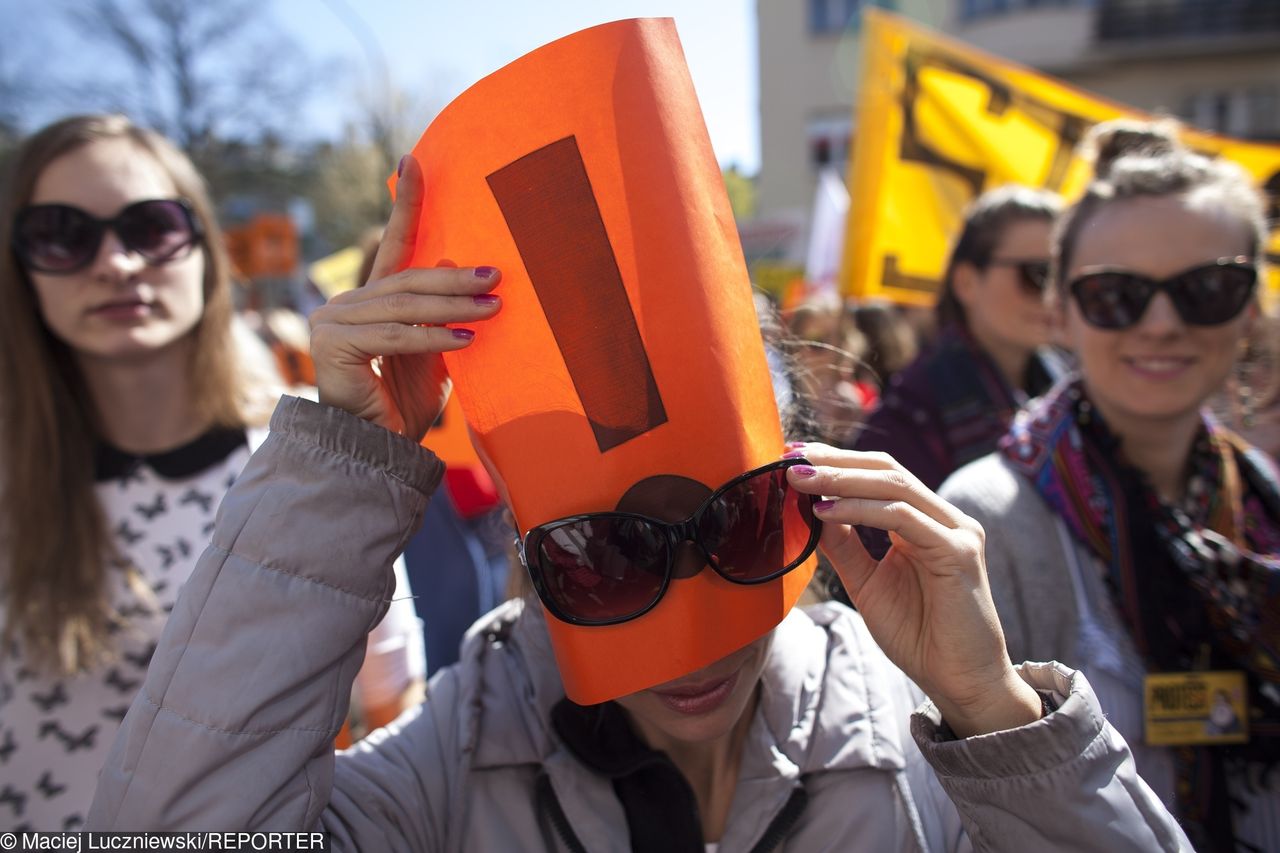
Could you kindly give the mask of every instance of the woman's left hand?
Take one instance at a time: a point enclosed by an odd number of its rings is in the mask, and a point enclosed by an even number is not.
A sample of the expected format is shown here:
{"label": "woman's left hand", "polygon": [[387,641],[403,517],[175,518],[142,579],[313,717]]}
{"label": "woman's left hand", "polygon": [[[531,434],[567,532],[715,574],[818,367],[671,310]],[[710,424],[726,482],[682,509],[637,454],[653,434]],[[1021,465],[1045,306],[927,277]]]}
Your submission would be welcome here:
{"label": "woman's left hand", "polygon": [[[828,498],[814,507],[824,526],[820,545],[836,569],[851,599],[885,654],[930,696],[955,734],[964,737],[1016,727],[1040,719],[1042,706],[1038,694],[1018,676],[1009,659],[987,581],[982,526],[931,491],[887,454],[841,450],[813,442],[797,449],[812,465],[791,467],[788,481],[799,491]],[[888,530],[893,545],[880,562],[870,557],[852,525],[864,525]]]}

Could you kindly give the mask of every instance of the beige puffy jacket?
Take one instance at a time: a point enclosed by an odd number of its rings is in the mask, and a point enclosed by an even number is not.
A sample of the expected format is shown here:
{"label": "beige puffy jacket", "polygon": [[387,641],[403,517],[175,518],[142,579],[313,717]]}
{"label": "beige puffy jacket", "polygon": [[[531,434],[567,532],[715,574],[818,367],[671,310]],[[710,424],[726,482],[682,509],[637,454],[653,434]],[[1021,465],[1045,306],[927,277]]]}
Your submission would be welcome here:
{"label": "beige puffy jacket", "polygon": [[[142,688],[112,748],[89,819],[92,829],[326,829],[336,850],[391,851],[628,850],[627,822],[611,783],[572,757],[548,724],[549,709],[563,697],[540,611],[513,601],[484,619],[468,634],[461,662],[433,678],[425,704],[343,755],[331,751],[368,633],[386,607],[393,560],[414,530],[441,475],[441,463],[418,446],[344,413],[287,397],[272,418],[272,432],[223,503],[213,541],[178,601]],[[776,632],[721,851],[1167,850],[1190,849],[1179,829],[1134,772],[1128,749],[1106,722],[1084,678],[1055,665],[1030,664],[1019,669],[1025,679],[1061,702],[1059,711],[1020,729],[959,741],[947,739],[930,704],[912,716],[921,694],[878,650],[857,615],[834,604],[791,614]]]}

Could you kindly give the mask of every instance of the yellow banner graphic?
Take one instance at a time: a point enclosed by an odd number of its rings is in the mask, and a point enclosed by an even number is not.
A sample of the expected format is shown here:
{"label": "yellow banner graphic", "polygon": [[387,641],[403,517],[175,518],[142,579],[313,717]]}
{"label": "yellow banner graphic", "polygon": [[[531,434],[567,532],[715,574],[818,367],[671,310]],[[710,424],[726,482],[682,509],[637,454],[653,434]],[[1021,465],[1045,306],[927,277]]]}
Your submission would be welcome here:
{"label": "yellow banner graphic", "polygon": [[[860,91],[855,109],[855,149],[849,176],[851,200],[841,279],[843,293],[860,298],[884,298],[903,304],[933,305],[951,244],[960,229],[964,208],[982,192],[1012,182],[1051,189],[1071,198],[1081,192],[1091,175],[1090,165],[1077,154],[1077,145],[1095,123],[1120,117],[1150,118],[1144,113],[1078,90],[1060,81],[947,38],[890,13],[868,7],[864,13]],[[1276,225],[1268,247],[1270,304],[1280,292],[1280,145],[1252,143],[1187,129],[1183,140],[1197,150],[1230,158],[1245,168],[1270,195],[1270,219]]]}

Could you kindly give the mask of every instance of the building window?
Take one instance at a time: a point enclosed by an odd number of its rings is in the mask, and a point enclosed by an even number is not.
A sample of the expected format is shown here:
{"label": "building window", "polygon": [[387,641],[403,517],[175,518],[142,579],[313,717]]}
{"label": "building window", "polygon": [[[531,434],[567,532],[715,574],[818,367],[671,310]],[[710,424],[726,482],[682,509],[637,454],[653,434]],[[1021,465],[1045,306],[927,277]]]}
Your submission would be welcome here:
{"label": "building window", "polygon": [[1099,0],[1095,24],[1099,40],[1128,41],[1142,39],[1181,39],[1231,35],[1256,35],[1280,31],[1280,4],[1272,0]]}
{"label": "building window", "polygon": [[1249,106],[1250,134],[1252,138],[1263,140],[1280,140],[1280,89],[1273,86],[1259,86],[1250,90],[1247,95]]}
{"label": "building window", "polygon": [[984,18],[998,16],[1022,10],[1040,8],[1060,8],[1086,4],[1092,0],[960,0],[960,21],[967,23]]}
{"label": "building window", "polygon": [[1198,91],[1186,97],[1181,106],[1180,117],[1190,124],[1201,129],[1241,138],[1267,140],[1280,138],[1280,89],[1274,86],[1256,86],[1251,88]]}
{"label": "building window", "polygon": [[827,168],[832,168],[842,175],[846,173],[851,150],[852,118],[851,113],[843,111],[839,113],[823,115],[812,118],[808,123],[806,130],[809,152],[809,162],[815,173]]}
{"label": "building window", "polygon": [[841,33],[847,29],[857,27],[862,9],[867,6],[875,6],[891,10],[897,10],[897,0],[808,0],[809,26],[811,34]]}

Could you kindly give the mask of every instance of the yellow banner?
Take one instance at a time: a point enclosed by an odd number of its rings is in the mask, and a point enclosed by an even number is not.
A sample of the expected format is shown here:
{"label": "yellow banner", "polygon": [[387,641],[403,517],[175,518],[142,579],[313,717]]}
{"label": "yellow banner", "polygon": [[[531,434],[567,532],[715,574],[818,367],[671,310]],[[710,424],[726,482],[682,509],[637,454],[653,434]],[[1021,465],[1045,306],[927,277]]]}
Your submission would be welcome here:
{"label": "yellow banner", "polygon": [[361,284],[357,279],[364,257],[364,251],[358,246],[343,249],[313,262],[308,268],[307,275],[327,299],[331,298],[339,293],[353,289]]}
{"label": "yellow banner", "polygon": [[[860,298],[879,297],[906,304],[933,305],[952,240],[958,235],[965,206],[984,191],[1011,182],[1052,189],[1070,198],[1079,193],[1090,178],[1091,169],[1075,150],[1092,124],[1119,117],[1150,117],[1140,112],[1083,92],[1054,79],[941,36],[889,13],[869,7],[864,13],[860,94],[856,105],[855,150],[849,177],[851,200],[842,277],[842,292]],[[1228,157],[1247,169],[1274,198],[1280,194],[1280,145],[1251,143],[1189,130],[1183,139],[1195,149]],[[1268,291],[1273,300],[1280,291],[1280,230],[1273,230],[1267,254],[1271,263]]]}

